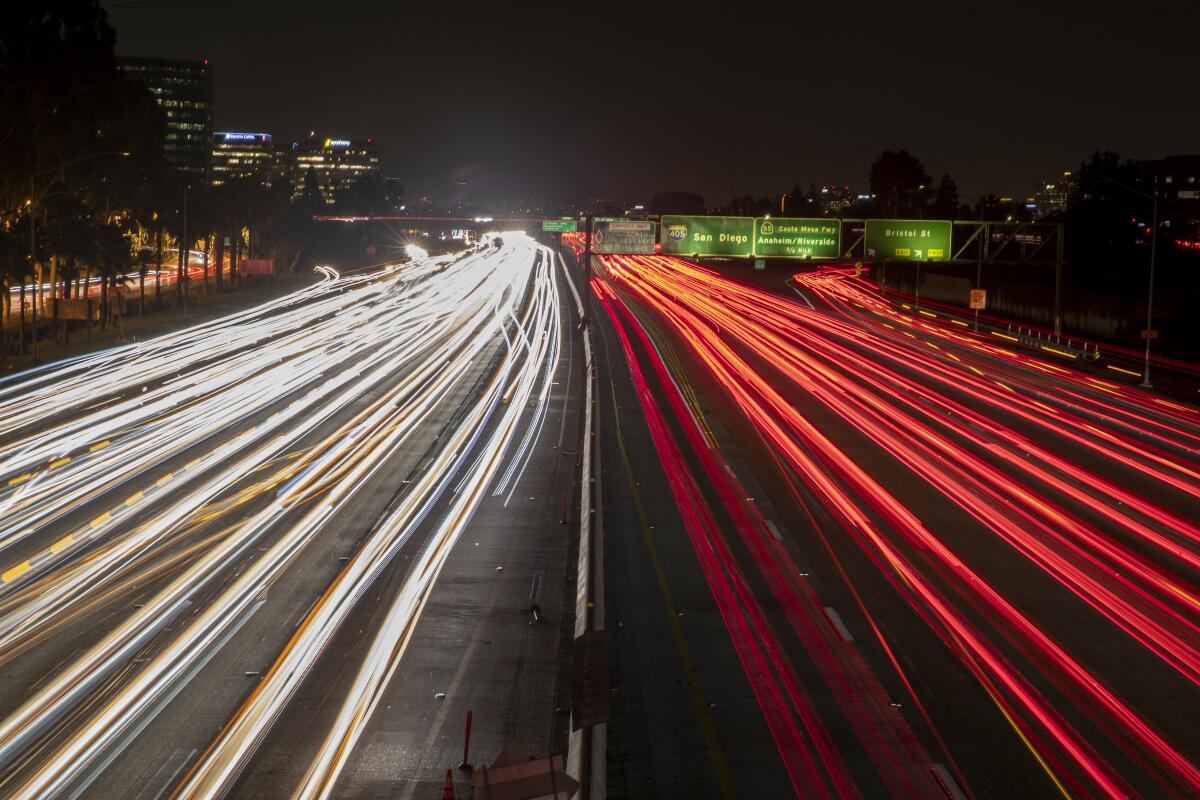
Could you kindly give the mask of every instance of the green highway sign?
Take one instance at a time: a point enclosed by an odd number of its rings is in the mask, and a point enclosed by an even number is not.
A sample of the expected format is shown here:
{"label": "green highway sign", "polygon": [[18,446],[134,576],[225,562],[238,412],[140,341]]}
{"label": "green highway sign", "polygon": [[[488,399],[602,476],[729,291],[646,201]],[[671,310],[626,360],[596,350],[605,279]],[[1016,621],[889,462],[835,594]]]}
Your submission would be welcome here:
{"label": "green highway sign", "polygon": [[600,254],[651,254],[655,253],[656,227],[654,221],[616,219],[606,220],[598,219],[593,221],[593,251]]}
{"label": "green highway sign", "polygon": [[755,219],[748,217],[698,216],[678,216],[664,215],[661,220],[663,235],[661,252],[670,254],[749,257],[753,255]]}
{"label": "green highway sign", "polygon": [[835,258],[840,256],[841,232],[841,221],[837,219],[815,218],[778,218],[764,217],[754,219],[754,236],[753,255],[761,257]]}
{"label": "green highway sign", "polygon": [[560,233],[577,231],[578,225],[577,220],[572,219],[568,220],[542,220],[542,232],[553,232]]}
{"label": "green highway sign", "polygon": [[950,258],[953,222],[940,220],[865,220],[864,249],[867,258],[918,261],[944,261]]}

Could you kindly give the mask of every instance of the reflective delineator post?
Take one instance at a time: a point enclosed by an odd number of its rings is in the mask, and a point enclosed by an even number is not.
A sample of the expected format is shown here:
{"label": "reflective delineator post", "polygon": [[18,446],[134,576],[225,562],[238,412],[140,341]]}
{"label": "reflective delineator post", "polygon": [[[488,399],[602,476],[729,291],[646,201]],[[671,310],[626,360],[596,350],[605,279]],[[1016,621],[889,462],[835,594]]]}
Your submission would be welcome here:
{"label": "reflective delineator post", "polygon": [[469,749],[472,721],[472,710],[467,710],[465,729],[463,758],[458,768],[462,770],[471,770],[472,766],[469,762]]}

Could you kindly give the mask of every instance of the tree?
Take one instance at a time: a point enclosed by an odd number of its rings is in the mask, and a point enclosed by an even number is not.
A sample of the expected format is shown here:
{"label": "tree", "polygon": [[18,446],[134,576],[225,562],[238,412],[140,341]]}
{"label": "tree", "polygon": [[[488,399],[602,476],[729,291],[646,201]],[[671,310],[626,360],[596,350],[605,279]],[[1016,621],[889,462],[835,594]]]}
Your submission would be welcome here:
{"label": "tree", "polygon": [[886,150],[872,164],[870,172],[871,191],[877,198],[884,213],[891,218],[919,214],[922,210],[924,196],[931,180],[920,160],[905,150],[896,151]]}
{"label": "tree", "polygon": [[13,311],[10,287],[21,281],[25,270],[25,249],[26,243],[16,230],[0,224],[0,289],[2,293],[0,300],[0,355],[7,353],[7,343],[3,336]]}
{"label": "tree", "polygon": [[1134,192],[1151,193],[1151,187],[1144,182],[1141,167],[1135,160],[1123,159],[1116,151],[1095,152],[1077,173],[1078,187],[1070,211],[1070,228],[1067,240],[1072,251],[1072,263],[1088,265],[1089,274],[1116,287],[1139,287],[1144,266],[1148,258],[1148,237],[1141,235],[1145,228],[1139,228],[1138,223],[1149,224],[1152,202]]}
{"label": "tree", "polygon": [[114,51],[115,34],[98,0],[47,0],[10,4],[0,16],[0,153],[0,207],[14,208],[28,190],[30,176],[89,153],[127,149],[145,130],[145,121],[130,113],[135,106],[146,112],[154,105],[146,89],[130,85],[119,72]]}
{"label": "tree", "polygon": [[1003,220],[1006,216],[1005,209],[1000,197],[991,193],[986,193],[980,197],[973,210],[973,217],[980,220],[995,221]]}
{"label": "tree", "polygon": [[321,192],[315,169],[311,167],[305,173],[302,185],[301,194],[298,200],[300,207],[310,215],[319,213],[326,208],[325,200]]}
{"label": "tree", "polygon": [[953,219],[958,215],[960,204],[957,186],[949,174],[944,174],[941,179],[937,188],[932,210],[935,216],[944,219]]}

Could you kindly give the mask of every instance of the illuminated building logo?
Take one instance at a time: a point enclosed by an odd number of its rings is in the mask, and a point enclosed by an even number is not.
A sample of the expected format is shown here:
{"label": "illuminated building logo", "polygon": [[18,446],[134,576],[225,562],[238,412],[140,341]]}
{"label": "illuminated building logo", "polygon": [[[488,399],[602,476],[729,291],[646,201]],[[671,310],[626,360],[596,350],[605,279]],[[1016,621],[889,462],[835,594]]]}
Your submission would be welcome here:
{"label": "illuminated building logo", "polygon": [[671,240],[675,242],[681,242],[686,239],[688,229],[686,225],[668,225],[668,235]]}

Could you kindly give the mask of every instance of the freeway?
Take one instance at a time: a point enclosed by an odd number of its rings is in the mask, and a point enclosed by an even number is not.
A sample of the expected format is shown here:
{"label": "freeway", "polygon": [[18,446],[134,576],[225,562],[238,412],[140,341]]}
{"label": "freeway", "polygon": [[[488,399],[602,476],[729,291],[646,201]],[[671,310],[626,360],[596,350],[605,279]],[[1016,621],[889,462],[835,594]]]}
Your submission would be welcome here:
{"label": "freeway", "polygon": [[[406,263],[347,277],[322,267],[322,281],[272,303],[160,338],[38,368],[0,381],[0,510],[0,790],[5,796],[206,797],[235,792],[284,741],[289,770],[286,782],[273,771],[254,796],[339,797],[419,777],[420,765],[361,770],[365,746],[428,751],[426,773],[451,765],[423,719],[413,716],[399,732],[386,710],[395,696],[437,702],[427,684],[456,681],[455,713],[475,696],[504,711],[480,720],[492,756],[506,738],[534,729],[543,748],[563,747],[558,662],[570,616],[563,604],[571,539],[546,501],[565,496],[575,477],[572,443],[577,435],[572,332],[551,253],[522,234],[503,234],[468,252],[432,258],[417,250]],[[491,635],[492,658],[471,657],[473,644],[454,637],[508,610],[521,619]],[[468,538],[494,561],[531,553],[502,581],[493,565],[483,572]],[[544,588],[535,594],[549,617],[531,629],[528,610],[534,575]],[[411,660],[448,670],[431,678],[406,673]],[[449,603],[459,606],[452,624],[429,616]]]}
{"label": "freeway", "polygon": [[945,797],[1194,796],[1200,789],[1200,721],[1194,713],[1199,675],[1200,410],[1079,369],[1061,358],[895,304],[846,269],[805,272],[791,278],[805,297],[767,291],[675,257],[612,256],[600,259],[594,283],[608,395],[601,428],[614,433],[606,447],[606,515],[625,505],[630,534],[605,545],[615,652],[616,709],[610,727],[626,744],[610,754],[610,782],[636,795],[667,795],[686,785],[693,796],[779,795]]}

